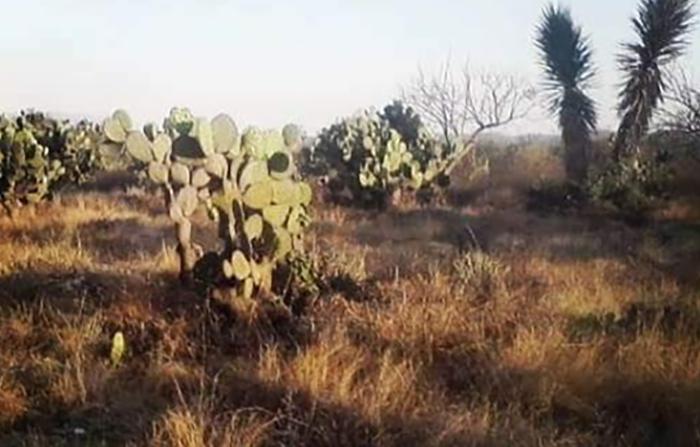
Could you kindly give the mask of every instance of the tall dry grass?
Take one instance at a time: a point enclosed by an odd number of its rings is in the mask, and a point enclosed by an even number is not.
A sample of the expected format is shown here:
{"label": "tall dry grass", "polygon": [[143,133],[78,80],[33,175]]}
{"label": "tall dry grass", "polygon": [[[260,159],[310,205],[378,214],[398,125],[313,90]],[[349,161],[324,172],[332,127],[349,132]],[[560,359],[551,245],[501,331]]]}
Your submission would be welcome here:
{"label": "tall dry grass", "polygon": [[[516,209],[399,210],[381,217],[335,209],[321,210],[309,242],[332,286],[301,317],[273,320],[263,313],[239,315],[208,306],[202,298],[176,286],[176,264],[167,220],[160,216],[159,203],[138,195],[82,193],[0,220],[0,446],[126,445],[171,447],[300,445],[555,446],[609,446],[697,445],[700,441],[700,272],[677,268],[700,254],[688,247],[696,233],[686,228],[681,244],[666,227],[630,228],[613,221],[590,222],[572,217],[534,217]],[[460,254],[458,233],[469,218],[484,251]],[[127,355],[118,368],[109,363],[110,340],[118,329],[126,335]]]}

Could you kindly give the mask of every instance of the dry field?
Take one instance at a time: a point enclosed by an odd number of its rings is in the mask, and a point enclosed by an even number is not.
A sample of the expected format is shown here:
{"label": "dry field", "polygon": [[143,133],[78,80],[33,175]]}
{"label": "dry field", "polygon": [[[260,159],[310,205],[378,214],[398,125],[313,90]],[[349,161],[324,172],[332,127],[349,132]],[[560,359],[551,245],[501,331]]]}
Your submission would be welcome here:
{"label": "dry field", "polygon": [[[0,445],[5,446],[408,446],[700,446],[700,218],[697,206],[678,200],[646,225],[634,227],[602,215],[548,216],[525,212],[513,190],[488,190],[466,206],[398,209],[383,215],[332,208],[317,209],[309,249],[322,267],[328,285],[322,296],[290,315],[265,308],[223,309],[176,285],[177,262],[170,227],[159,200],[136,192],[80,191],[0,220]],[[109,362],[111,338],[119,329],[126,335],[127,355],[117,368]],[[481,251],[464,228],[470,223]]]}

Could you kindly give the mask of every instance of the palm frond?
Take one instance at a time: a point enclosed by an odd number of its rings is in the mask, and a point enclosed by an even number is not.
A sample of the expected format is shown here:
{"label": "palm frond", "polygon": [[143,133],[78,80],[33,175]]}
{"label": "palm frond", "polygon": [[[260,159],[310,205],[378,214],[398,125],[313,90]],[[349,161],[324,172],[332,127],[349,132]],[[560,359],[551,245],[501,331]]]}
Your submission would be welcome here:
{"label": "palm frond", "polygon": [[623,51],[618,57],[618,64],[624,75],[624,81],[620,90],[618,110],[622,118],[615,140],[615,154],[618,158],[637,146],[648,129],[654,112],[664,98],[664,93],[667,87],[663,68],[684,53],[688,44],[687,36],[693,24],[693,0],[642,0],[636,17],[631,21],[639,42],[622,44]]}
{"label": "palm frond", "polygon": [[549,4],[544,10],[541,21],[536,31],[535,44],[538,50],[544,75],[544,88],[548,96],[550,112],[558,117],[566,152],[567,172],[573,180],[581,181],[586,175],[591,134],[595,131],[597,120],[596,104],[586,92],[591,86],[591,82],[596,73],[592,58],[593,54],[588,38],[584,36],[582,30],[574,22],[568,9]]}
{"label": "palm frond", "polygon": [[545,75],[544,87],[549,92],[552,112],[557,113],[561,107],[565,90],[579,90],[582,94],[590,85],[590,81],[596,75],[592,60],[592,52],[588,39],[584,37],[581,28],[575,25],[568,9],[549,4],[545,9],[542,20],[538,28],[535,42],[540,54],[540,62]]}

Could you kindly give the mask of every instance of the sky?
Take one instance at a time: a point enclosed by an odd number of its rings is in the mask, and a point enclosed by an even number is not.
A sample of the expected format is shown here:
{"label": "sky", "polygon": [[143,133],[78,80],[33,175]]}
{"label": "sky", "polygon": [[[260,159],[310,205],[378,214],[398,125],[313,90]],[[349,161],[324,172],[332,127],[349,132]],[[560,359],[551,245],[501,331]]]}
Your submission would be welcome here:
{"label": "sky", "polygon": [[[532,40],[545,0],[300,0],[296,1],[236,0],[11,0],[0,0],[2,19],[0,37],[0,110],[10,114],[26,107],[45,110],[73,117],[103,118],[116,108],[126,108],[138,122],[161,121],[173,105],[187,105],[198,116],[210,116],[226,111],[242,126],[277,127],[293,121],[311,133],[359,110],[373,106],[379,108],[395,98],[421,67],[426,73],[437,69],[449,56],[454,66],[468,62],[472,69],[510,73],[539,85],[540,73]],[[602,129],[616,126],[615,101],[619,78],[614,60],[621,42],[634,39],[629,22],[639,0],[570,0],[561,3],[571,8],[574,18],[591,38],[598,74],[592,94],[598,103]],[[507,130],[512,133],[556,133],[555,120],[539,109],[525,120]],[[696,29],[683,64],[695,73],[700,67],[700,29]]]}

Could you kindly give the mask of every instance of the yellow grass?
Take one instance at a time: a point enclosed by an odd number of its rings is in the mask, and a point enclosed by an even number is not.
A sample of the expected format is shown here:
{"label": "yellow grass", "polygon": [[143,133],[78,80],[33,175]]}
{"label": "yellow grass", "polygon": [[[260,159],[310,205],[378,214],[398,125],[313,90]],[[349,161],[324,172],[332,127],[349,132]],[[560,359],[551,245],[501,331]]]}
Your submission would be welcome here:
{"label": "yellow grass", "polygon": [[[0,221],[0,446],[112,445],[177,447],[298,445],[557,446],[698,445],[700,436],[700,273],[686,264],[700,258],[690,242],[665,243],[653,228],[635,228],[601,220],[594,226],[574,217],[536,217],[516,208],[454,208],[397,210],[382,216],[334,208],[320,209],[308,244],[327,274],[345,280],[315,302],[301,317],[274,324],[257,314],[235,319],[205,305],[204,299],[177,286],[177,262],[169,227],[157,201],[133,194],[78,193]],[[119,367],[109,363],[110,342],[116,330],[125,333],[128,351]],[[469,221],[485,251],[459,254],[460,234]]]}

